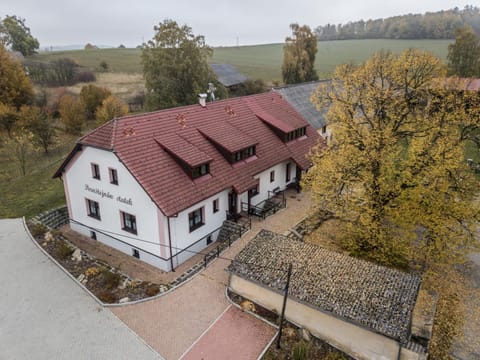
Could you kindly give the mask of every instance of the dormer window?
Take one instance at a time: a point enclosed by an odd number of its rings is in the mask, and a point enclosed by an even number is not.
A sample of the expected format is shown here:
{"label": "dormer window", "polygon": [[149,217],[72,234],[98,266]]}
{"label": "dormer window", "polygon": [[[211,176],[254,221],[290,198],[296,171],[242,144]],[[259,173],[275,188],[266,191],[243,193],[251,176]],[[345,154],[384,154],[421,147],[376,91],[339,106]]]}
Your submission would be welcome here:
{"label": "dormer window", "polygon": [[207,174],[209,174],[209,163],[204,163],[206,164],[200,164],[202,165],[193,168],[192,171],[192,179],[194,179],[198,178]]}
{"label": "dormer window", "polygon": [[296,139],[306,135],[306,127],[302,127],[290,132],[286,133],[284,142],[288,142]]}
{"label": "dormer window", "polygon": [[248,158],[255,155],[256,153],[256,146],[254,145],[236,152],[233,155],[233,162],[236,162],[247,159]]}

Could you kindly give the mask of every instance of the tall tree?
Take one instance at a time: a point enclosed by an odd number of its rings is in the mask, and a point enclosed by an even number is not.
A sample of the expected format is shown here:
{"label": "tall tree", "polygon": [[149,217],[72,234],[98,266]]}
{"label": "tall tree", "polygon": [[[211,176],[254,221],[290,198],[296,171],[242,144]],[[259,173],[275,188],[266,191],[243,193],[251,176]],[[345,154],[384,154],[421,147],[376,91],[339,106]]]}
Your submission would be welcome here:
{"label": "tall tree", "polygon": [[0,43],[10,46],[12,50],[21,52],[25,57],[34,54],[39,47],[39,41],[31,35],[30,30],[25,24],[25,20],[14,15],[10,16],[7,15],[0,23]]}
{"label": "tall tree", "polygon": [[464,85],[437,80],[445,77],[444,66],[432,55],[414,50],[407,50],[398,56],[387,53],[378,53],[360,66],[344,65],[337,67],[331,84],[319,87],[312,99],[318,106],[329,104],[328,121],[334,132],[334,139],[327,149],[319,149],[312,156],[314,165],[305,178],[305,185],[312,190],[319,208],[331,213],[345,223],[345,247],[351,251],[383,263],[404,266],[413,259],[423,263],[455,261],[474,240],[473,234],[479,217],[479,208],[472,200],[478,190],[478,181],[465,163],[463,156],[464,142],[473,140],[480,127],[480,109],[470,104],[478,104],[480,97],[477,92],[459,91]]}
{"label": "tall tree", "polygon": [[448,45],[448,53],[447,57],[448,61],[448,69],[450,74],[462,77],[480,77],[480,36],[476,35],[472,29],[468,27],[463,27],[455,30],[455,43]]}
{"label": "tall tree", "polygon": [[4,47],[0,43],[0,102],[6,105],[12,106],[18,109],[23,105],[29,103],[33,98],[33,88],[28,77],[19,61],[15,60]]}
{"label": "tall tree", "polygon": [[52,119],[50,119],[45,111],[38,107],[34,106],[22,106],[19,115],[21,123],[25,129],[31,133],[33,144],[37,147],[41,147],[47,155],[50,146],[54,144],[56,135],[54,125]]}
{"label": "tall tree", "polygon": [[194,35],[191,28],[186,25],[180,26],[175,21],[167,19],[154,28],[155,32],[154,38],[144,45],[141,57],[147,92],[146,103],[146,108],[152,110],[196,103],[198,93],[205,93],[208,88],[208,82],[214,82],[217,88],[222,87],[218,82],[215,75],[207,63],[212,54],[212,49],[206,45],[204,37],[200,35]]}
{"label": "tall tree", "polygon": [[294,22],[290,27],[292,31],[292,37],[287,37],[284,47],[284,56],[282,68],[282,74],[284,83],[289,84],[318,80],[318,76],[314,68],[315,58],[317,51],[317,37],[312,32],[308,25],[300,26]]}

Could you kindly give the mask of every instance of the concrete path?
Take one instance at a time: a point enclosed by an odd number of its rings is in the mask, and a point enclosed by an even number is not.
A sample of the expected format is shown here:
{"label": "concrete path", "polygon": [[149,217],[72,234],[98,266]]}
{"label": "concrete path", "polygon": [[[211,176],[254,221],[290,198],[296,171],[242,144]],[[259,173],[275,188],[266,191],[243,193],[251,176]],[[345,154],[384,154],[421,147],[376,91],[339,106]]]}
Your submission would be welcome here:
{"label": "concrete path", "polygon": [[25,229],[21,218],[12,220],[0,220],[0,359],[33,359],[37,360],[64,359],[102,359],[161,359],[161,357],[108,310],[101,306],[56,265],[33,243]]}
{"label": "concrete path", "polygon": [[180,360],[196,360],[200,359],[211,360],[256,360],[262,352],[267,344],[271,341],[276,334],[276,329],[270,325],[250,315],[231,305],[227,309],[198,340],[187,352]]}
{"label": "concrete path", "polygon": [[[206,269],[179,288],[157,299],[140,304],[111,308],[114,313],[149,344],[168,360],[176,360],[200,338],[205,331],[225,310],[230,305],[224,294],[228,281],[228,275],[225,269],[231,261],[220,259],[216,259]],[[223,253],[222,257],[233,259],[256,234],[263,228],[282,233],[300,221],[306,214],[311,204],[310,195],[303,193],[287,192],[287,208],[268,218],[263,221],[257,220],[252,220],[252,229]],[[236,341],[234,337],[228,340],[233,343]],[[211,359],[208,355],[204,359]],[[266,340],[264,346],[268,344]]]}

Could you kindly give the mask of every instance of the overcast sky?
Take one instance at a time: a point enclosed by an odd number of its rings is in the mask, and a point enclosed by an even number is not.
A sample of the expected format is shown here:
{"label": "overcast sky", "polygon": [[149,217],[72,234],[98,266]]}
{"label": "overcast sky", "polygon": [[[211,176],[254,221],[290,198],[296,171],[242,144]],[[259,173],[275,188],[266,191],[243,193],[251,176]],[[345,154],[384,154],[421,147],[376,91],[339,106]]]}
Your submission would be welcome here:
{"label": "overcast sky", "polygon": [[236,45],[238,39],[240,45],[275,43],[283,42],[285,37],[289,35],[289,23],[296,22],[314,27],[328,23],[342,23],[364,19],[384,17],[412,13],[421,13],[457,7],[462,8],[467,4],[480,6],[480,0],[459,3],[452,0],[270,0],[172,0],[75,0],[0,0],[0,17],[7,15],[15,15],[25,18],[32,34],[39,39],[42,48],[50,46],[93,43],[99,45],[105,45],[134,47],[152,38],[154,25],[167,18],[173,19],[180,23],[189,25],[197,35],[204,35],[208,44],[214,46]]}

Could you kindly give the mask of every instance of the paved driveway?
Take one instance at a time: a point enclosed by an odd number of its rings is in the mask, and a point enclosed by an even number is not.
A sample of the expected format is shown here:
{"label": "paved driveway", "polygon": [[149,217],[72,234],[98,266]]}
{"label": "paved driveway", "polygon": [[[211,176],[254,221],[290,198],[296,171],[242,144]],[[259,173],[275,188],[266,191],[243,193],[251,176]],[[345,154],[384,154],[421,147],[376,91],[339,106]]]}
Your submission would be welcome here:
{"label": "paved driveway", "polygon": [[25,230],[21,218],[11,220],[0,220],[0,360],[31,359],[39,360],[64,359],[100,359],[162,359],[159,355],[148,346],[143,341],[108,310],[101,306],[36,247]]}
{"label": "paved driveway", "polygon": [[276,329],[251,315],[243,312],[234,306],[230,305],[227,309],[215,322],[184,355],[180,360],[196,360],[200,359],[209,360],[256,360],[265,348],[268,343],[272,340],[276,333]]}

